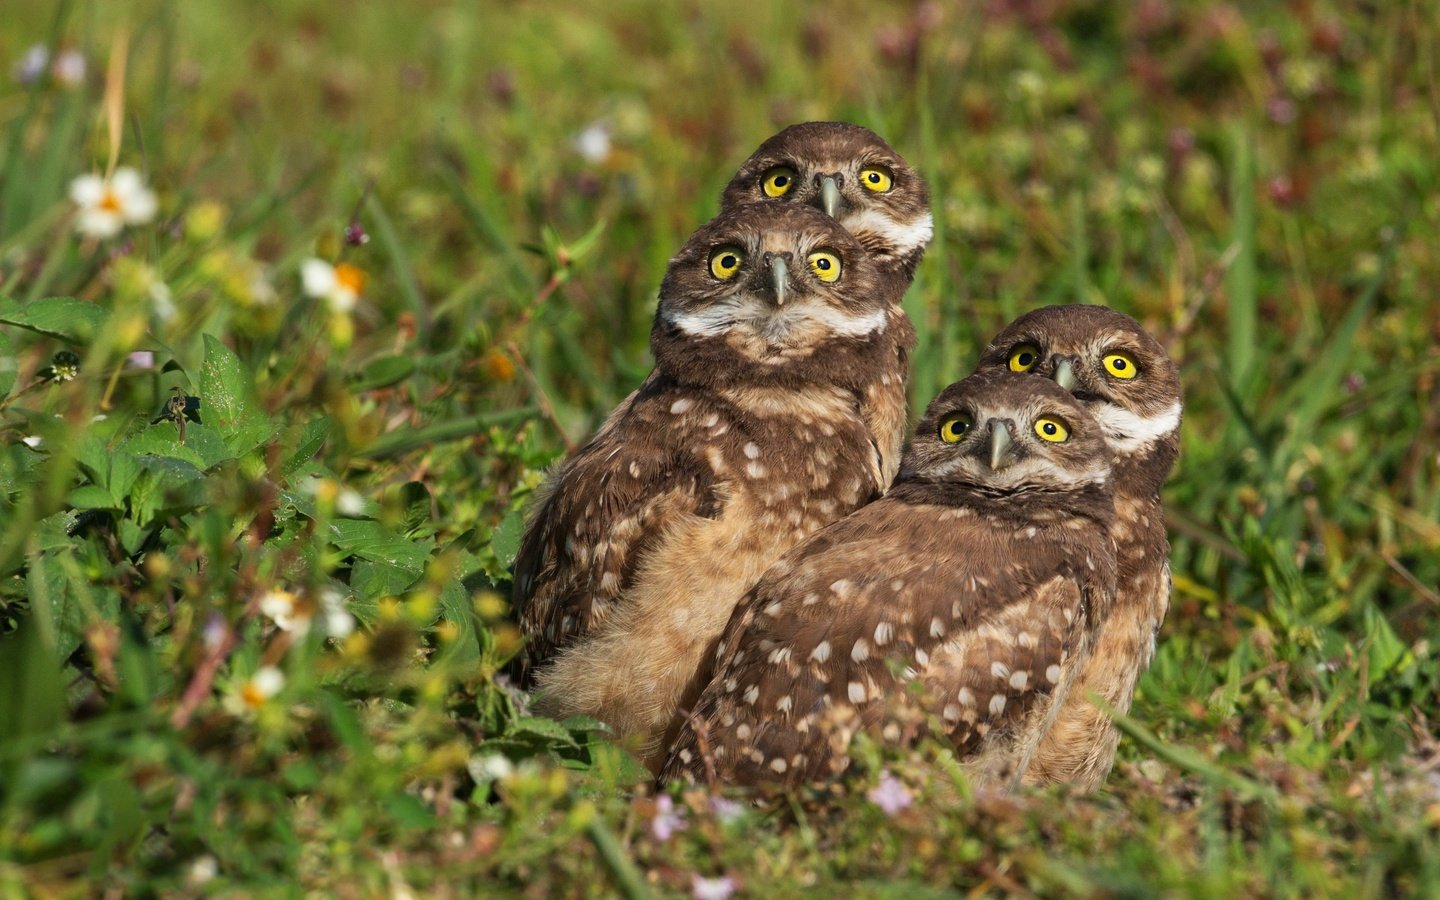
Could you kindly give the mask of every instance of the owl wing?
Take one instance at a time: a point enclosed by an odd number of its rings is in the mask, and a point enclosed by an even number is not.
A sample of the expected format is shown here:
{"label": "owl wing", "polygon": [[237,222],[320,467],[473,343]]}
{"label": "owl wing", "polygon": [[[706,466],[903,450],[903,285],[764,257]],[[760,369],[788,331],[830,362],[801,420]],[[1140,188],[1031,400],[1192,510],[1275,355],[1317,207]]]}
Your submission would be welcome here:
{"label": "owl wing", "polygon": [[718,647],[716,672],[675,744],[661,778],[721,776],[722,780],[745,783],[782,780],[797,783],[831,777],[849,765],[844,751],[856,730],[895,723],[901,734],[918,735],[916,710],[939,712],[959,753],[971,752],[986,734],[1022,722],[1057,686],[1048,676],[1079,648],[1091,588],[1054,546],[1022,545],[989,522],[947,506],[915,503],[904,487],[809,538],[772,567],[738,607]]}
{"label": "owl wing", "polygon": [[687,449],[694,441],[664,439],[675,418],[669,411],[680,394],[673,388],[651,378],[613,414],[594,438],[567,461],[552,479],[523,535],[516,561],[512,599],[528,641],[520,661],[521,678],[527,680],[534,667],[574,640],[594,630],[620,602],[646,556],[675,523],[687,517],[713,517],[719,511],[719,497],[711,468]]}

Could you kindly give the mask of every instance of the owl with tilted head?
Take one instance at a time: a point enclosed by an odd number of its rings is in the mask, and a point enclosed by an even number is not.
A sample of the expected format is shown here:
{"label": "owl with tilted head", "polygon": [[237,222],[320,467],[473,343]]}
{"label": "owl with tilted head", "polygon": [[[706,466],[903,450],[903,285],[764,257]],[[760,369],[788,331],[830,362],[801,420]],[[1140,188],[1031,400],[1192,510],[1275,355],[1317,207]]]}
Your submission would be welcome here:
{"label": "owl with tilted head", "polygon": [[1073,392],[1097,420],[1114,457],[1115,512],[1111,529],[1117,551],[1117,598],[1113,611],[1101,624],[1094,650],[1025,777],[1036,783],[1067,782],[1087,791],[1100,787],[1111,768],[1120,736],[1107,715],[1089,699],[1092,693],[1123,714],[1130,709],[1137,680],[1150,663],[1170,598],[1169,546],[1159,491],[1178,457],[1182,401],[1178,371],[1163,347],[1130,316],[1099,306],[1070,305],[1042,308],[1021,317],[1002,331],[984,351],[978,369],[982,372],[1016,371],[1041,374]]}
{"label": "owl with tilted head", "polygon": [[861,126],[839,122],[810,122],[789,126],[764,142],[741,166],[722,193],[722,207],[769,200],[810,205],[824,211],[849,231],[869,253],[880,273],[880,287],[886,298],[890,332],[895,342],[894,364],[864,389],[863,410],[881,444],[882,462],[888,483],[898,467],[907,417],[906,389],[910,368],[909,357],[916,343],[916,330],[900,304],[934,232],[927,188],[921,176],[877,134]]}
{"label": "owl with tilted head", "polygon": [[888,743],[908,746],[927,734],[949,743],[976,785],[1007,786],[1019,779],[1088,654],[1093,634],[1114,600],[1114,548],[1107,529],[1113,512],[1110,457],[1098,425],[1077,400],[1051,381],[1028,374],[975,375],[947,388],[928,406],[895,483],[884,497],[808,538],[778,560],[741,602],[719,643],[714,673],[672,747],[661,778],[746,784],[807,784],[831,778],[848,768],[850,740],[860,730]]}
{"label": "owl with tilted head", "polygon": [[700,670],[741,596],[779,555],[806,536],[877,497],[884,487],[876,441],[858,408],[857,390],[890,364],[894,353],[880,274],[862,245],[831,218],[805,205],[754,204],[730,209],[699,229],[669,263],[650,340],[656,369],[589,442],[558,467],[527,527],[516,564],[513,597],[527,641],[521,663],[540,711],[557,717],[584,714],[608,723],[654,772],[679,709],[694,705]]}

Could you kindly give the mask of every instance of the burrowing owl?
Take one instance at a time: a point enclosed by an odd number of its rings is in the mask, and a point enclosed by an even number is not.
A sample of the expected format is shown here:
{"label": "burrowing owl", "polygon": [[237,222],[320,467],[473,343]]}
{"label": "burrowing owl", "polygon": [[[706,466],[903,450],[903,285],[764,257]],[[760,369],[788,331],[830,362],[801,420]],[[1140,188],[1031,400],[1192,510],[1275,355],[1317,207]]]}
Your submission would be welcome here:
{"label": "burrowing owl", "polygon": [[745,591],[780,554],[805,536],[873,499],[884,487],[874,437],[858,411],[857,389],[893,363],[893,348],[878,274],[861,245],[832,219],[805,205],[753,204],[725,212],[696,232],[668,266],[650,339],[657,368],[591,440],[560,467],[522,540],[513,594],[527,636],[526,663],[534,670],[538,709],[553,715],[589,714],[611,725],[653,770],[662,762],[663,739],[680,704],[691,705],[699,687],[697,672]]}
{"label": "burrowing owl", "polygon": [[1102,784],[1111,768],[1119,736],[1109,718],[1087,698],[1092,691],[1121,713],[1129,711],[1137,679],[1153,658],[1156,636],[1167,609],[1170,595],[1169,548],[1159,491],[1178,455],[1182,395],[1177,370],[1162,346],[1130,317],[1104,307],[1072,305],[1043,308],[1021,317],[995,337],[982,356],[979,371],[1024,371],[1047,375],[1071,390],[1099,422],[1114,456],[1115,514],[1111,528],[1117,551],[1117,600],[1112,614],[1102,622],[1092,655],[1035,758],[1026,779],[1037,783],[1064,781],[1090,791]]}
{"label": "burrowing owl", "polygon": [[811,122],[789,126],[763,143],[739,169],[722,194],[722,207],[769,199],[805,203],[824,210],[854,235],[876,261],[889,307],[889,329],[895,339],[897,382],[886,370],[875,383],[866,386],[862,410],[881,442],[882,464],[887,486],[898,468],[907,417],[906,387],[909,375],[909,356],[916,343],[915,329],[900,304],[933,233],[927,188],[921,176],[877,134],[861,126],[837,122]]}
{"label": "burrowing owl", "polygon": [[746,784],[764,782],[803,783],[830,777],[847,767],[849,738],[860,728],[894,742],[911,742],[928,721],[938,721],[977,784],[999,784],[1018,778],[1089,649],[1091,633],[1114,599],[1114,550],[1108,532],[1112,509],[1109,455],[1096,423],[1069,393],[1043,378],[1005,373],[973,376],[944,390],[929,406],[888,495],[811,537],[777,561],[741,602],[718,647],[715,672],[673,746],[661,778],[709,779]]}

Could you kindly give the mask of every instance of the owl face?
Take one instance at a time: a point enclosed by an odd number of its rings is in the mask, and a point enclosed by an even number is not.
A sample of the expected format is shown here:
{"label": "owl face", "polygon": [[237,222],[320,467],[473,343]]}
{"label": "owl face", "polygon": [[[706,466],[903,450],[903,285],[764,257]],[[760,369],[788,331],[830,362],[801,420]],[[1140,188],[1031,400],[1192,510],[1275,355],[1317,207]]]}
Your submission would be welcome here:
{"label": "owl face", "polygon": [[984,351],[976,372],[1025,372],[1043,375],[1072,391],[1097,419],[1117,460],[1153,461],[1162,482],[1178,450],[1178,432],[1181,416],[1181,393],[1177,370],[1162,346],[1129,316],[1101,306],[1065,305],[1042,308],[1024,315],[1003,330]]}
{"label": "owl face", "polygon": [[929,406],[918,426],[901,471],[900,480],[960,483],[995,491],[1070,490],[1105,483],[1110,475],[1110,456],[1100,426],[1075,397],[1052,381],[1026,374],[1002,372],[972,375],[942,391]]}
{"label": "owl face", "polygon": [[747,361],[774,367],[816,354],[828,344],[846,339],[863,341],[885,331],[885,308],[875,288],[875,266],[853,237],[825,214],[802,205],[751,204],[725,211],[696,232],[671,262],[661,288],[656,334],[685,342],[718,342]]}
{"label": "owl face", "polygon": [[881,137],[860,126],[836,122],[812,122],[790,126],[763,143],[740,168],[722,194],[722,206],[726,208],[743,203],[770,200],[790,201],[819,208],[842,224],[876,258],[880,267],[902,267],[912,273],[934,232],[926,187],[921,177]]}

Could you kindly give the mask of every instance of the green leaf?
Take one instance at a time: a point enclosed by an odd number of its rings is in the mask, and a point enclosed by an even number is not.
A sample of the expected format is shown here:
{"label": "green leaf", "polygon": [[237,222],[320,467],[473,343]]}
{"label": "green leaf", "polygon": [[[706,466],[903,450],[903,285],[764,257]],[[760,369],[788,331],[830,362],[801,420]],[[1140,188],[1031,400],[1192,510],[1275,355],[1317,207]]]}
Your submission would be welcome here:
{"label": "green leaf", "polygon": [[92,509],[118,510],[123,509],[124,503],[123,498],[118,500],[106,489],[96,485],[83,485],[71,491],[65,500],[71,508],[83,510]]}
{"label": "green leaf", "polygon": [[15,354],[11,340],[6,334],[0,331],[0,399],[7,397],[13,389],[18,373],[18,360]]}
{"label": "green leaf", "polygon": [[238,454],[233,450],[219,430],[205,425],[187,423],[184,443],[180,443],[178,427],[172,422],[165,421],[148,426],[121,445],[120,452],[138,456],[162,457],[187,462],[202,470],[209,470],[220,463],[236,458]]}
{"label": "green leaf", "polygon": [[472,662],[480,657],[481,649],[478,637],[474,610],[469,593],[458,580],[450,580],[443,589],[440,598],[443,619],[456,625],[460,633],[453,642],[447,645],[439,658],[444,662],[454,664]]}
{"label": "green leaf", "polygon": [[321,416],[306,423],[293,443],[294,449],[283,462],[280,469],[282,475],[288,477],[314,457],[323,447],[333,430],[332,423],[326,418]]}
{"label": "green leaf", "polygon": [[547,746],[560,746],[577,749],[579,745],[572,733],[559,723],[549,719],[534,717],[521,717],[512,721],[505,734],[506,738],[538,738],[540,743]]}
{"label": "green leaf", "polygon": [[335,546],[359,558],[387,565],[418,575],[423,571],[430,549],[396,535],[380,522],[368,520],[338,520],[330,523],[330,537]]}
{"label": "green leaf", "polygon": [[137,524],[144,526],[163,512],[189,512],[205,503],[204,473],[192,463],[179,459],[149,455],[136,457],[142,472],[135,482],[130,495],[132,514]]}
{"label": "green leaf", "polygon": [[205,351],[197,389],[201,404],[200,417],[205,424],[216,429],[235,453],[245,453],[267,440],[273,431],[254,397],[253,379],[234,352],[213,336],[206,334],[204,338]]}
{"label": "green leaf", "polygon": [[23,305],[10,298],[0,297],[0,322],[73,343],[88,343],[102,328],[109,315],[107,311],[94,303],[76,298],[68,297],[45,298]]}
{"label": "green leaf", "polygon": [[509,569],[513,564],[519,548],[525,525],[525,514],[519,510],[513,510],[506,516],[492,534],[492,549],[502,568]]}
{"label": "green leaf", "polygon": [[414,356],[396,356],[381,357],[370,362],[351,380],[351,389],[358,391],[372,390],[396,384],[411,375],[417,369]]}
{"label": "green leaf", "polygon": [[[370,601],[367,610],[373,608],[373,602],[387,596],[400,594],[413,585],[419,576],[418,572],[409,569],[365,559],[356,561],[351,573],[350,586],[358,601]],[[361,616],[368,623],[371,619]]]}

